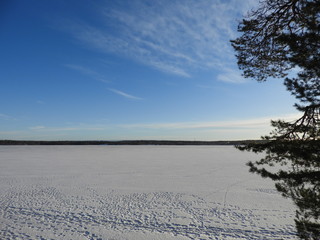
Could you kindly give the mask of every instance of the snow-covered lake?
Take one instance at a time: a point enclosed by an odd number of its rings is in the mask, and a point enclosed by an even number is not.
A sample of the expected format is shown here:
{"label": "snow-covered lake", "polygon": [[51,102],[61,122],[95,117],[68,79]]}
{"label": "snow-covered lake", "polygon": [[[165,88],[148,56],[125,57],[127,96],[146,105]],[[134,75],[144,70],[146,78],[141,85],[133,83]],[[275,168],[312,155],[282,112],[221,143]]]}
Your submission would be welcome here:
{"label": "snow-covered lake", "polygon": [[260,157],[252,153],[241,152],[231,146],[0,146],[0,239],[102,239],[106,240],[175,239],[295,239],[294,217],[295,209],[289,199],[285,199],[275,190],[273,182],[250,173],[245,163],[250,160],[256,160]]}

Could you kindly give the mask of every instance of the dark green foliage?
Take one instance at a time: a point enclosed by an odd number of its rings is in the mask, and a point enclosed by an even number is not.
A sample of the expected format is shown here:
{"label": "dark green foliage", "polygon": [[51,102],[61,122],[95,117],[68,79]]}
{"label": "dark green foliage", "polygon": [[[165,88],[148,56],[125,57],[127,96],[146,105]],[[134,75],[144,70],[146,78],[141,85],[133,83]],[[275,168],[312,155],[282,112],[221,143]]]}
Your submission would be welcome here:
{"label": "dark green foliage", "polygon": [[248,163],[251,172],[258,174],[262,177],[274,180],[276,188],[283,196],[292,200],[297,207],[295,221],[298,234],[301,239],[320,239],[320,140],[302,140],[274,139],[264,143],[257,143],[237,147],[242,150],[265,153],[265,157],[257,161]]}
{"label": "dark green foliage", "polygon": [[297,207],[295,221],[298,234],[301,239],[320,239],[320,150],[319,127],[319,107],[308,107],[302,117],[296,121],[291,123],[283,121],[273,121],[272,124],[276,129],[268,136],[264,137],[267,142],[248,143],[237,148],[243,151],[251,151],[257,153],[264,153],[265,157],[257,161],[248,163],[250,172],[258,174],[262,177],[274,180],[276,188],[284,197],[292,199]]}
{"label": "dark green foliage", "polygon": [[[289,91],[302,102],[308,105],[316,105],[320,104],[320,35],[320,0],[265,0],[260,2],[260,7],[256,10],[251,12],[239,25],[238,30],[242,35],[238,38],[231,41],[233,46],[236,51],[239,68],[243,70],[243,76],[253,78],[259,81],[265,81],[268,77],[285,78],[284,83]],[[295,76],[288,75],[293,68],[298,72]],[[297,105],[298,108],[303,110],[301,105]]]}
{"label": "dark green foliage", "polygon": [[251,172],[258,174],[263,177],[276,181],[275,187],[285,197],[292,199],[297,207],[295,222],[298,234],[301,239],[320,239],[320,0],[262,0],[257,10],[251,12],[240,24],[238,30],[243,34],[238,38],[231,41],[237,55],[239,68],[243,71],[244,77],[252,78],[258,81],[264,81],[271,77],[276,78],[283,78],[288,91],[300,101],[294,105],[304,114],[297,121],[289,122],[280,120],[271,122],[274,129],[269,135],[262,138],[265,142],[250,143],[237,147],[241,150],[264,153],[265,157],[257,161],[248,163]]}

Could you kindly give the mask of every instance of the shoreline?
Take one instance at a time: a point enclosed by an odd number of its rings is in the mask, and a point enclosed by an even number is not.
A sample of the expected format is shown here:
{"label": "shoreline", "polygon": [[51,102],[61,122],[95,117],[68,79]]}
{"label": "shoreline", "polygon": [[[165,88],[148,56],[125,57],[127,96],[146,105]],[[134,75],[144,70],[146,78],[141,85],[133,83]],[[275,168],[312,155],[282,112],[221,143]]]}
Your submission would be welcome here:
{"label": "shoreline", "polygon": [[99,140],[92,140],[74,141],[64,140],[62,141],[58,140],[54,141],[36,140],[0,140],[0,145],[241,145],[250,143],[255,142],[260,142],[264,140],[248,140],[216,141],[198,141],[176,140],[121,140],[117,141]]}

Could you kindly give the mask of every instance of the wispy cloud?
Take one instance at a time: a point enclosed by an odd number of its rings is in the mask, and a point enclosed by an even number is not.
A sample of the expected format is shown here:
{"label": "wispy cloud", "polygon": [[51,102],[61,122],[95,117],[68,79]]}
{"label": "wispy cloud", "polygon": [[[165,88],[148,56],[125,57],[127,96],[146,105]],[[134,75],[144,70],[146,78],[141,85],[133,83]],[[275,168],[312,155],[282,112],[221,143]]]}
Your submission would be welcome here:
{"label": "wispy cloud", "polygon": [[[196,122],[170,122],[150,123],[128,124],[88,124],[76,124],[67,126],[55,127],[47,127],[42,125],[29,127],[29,130],[35,131],[48,132],[54,131],[58,132],[62,131],[80,131],[87,130],[92,131],[97,130],[97,131],[116,128],[121,129],[129,129],[162,130],[177,130],[181,129],[188,130],[202,130],[219,129],[224,131],[240,129],[253,129],[270,128],[270,123],[271,119],[276,120],[281,119],[287,121],[293,121],[301,117],[301,113],[293,113],[289,114],[275,116],[270,116],[258,118],[243,119],[224,121],[216,121],[204,122],[200,121]],[[120,92],[119,95],[123,95],[123,92]],[[127,94],[124,95],[127,97]]]}
{"label": "wispy cloud", "polygon": [[29,127],[30,130],[38,130],[45,129],[45,126],[32,126],[34,127]]}
{"label": "wispy cloud", "polygon": [[74,131],[97,131],[105,129],[105,127],[93,126],[86,125],[84,126],[80,125],[76,125],[74,126],[69,126],[55,127],[37,126],[29,127],[29,130],[33,131],[42,132],[57,132]]}
{"label": "wispy cloud", "polygon": [[90,132],[90,139],[110,139],[110,135],[115,139],[183,139],[212,140],[253,139],[257,139],[262,135],[267,134],[271,131],[270,120],[282,119],[288,121],[296,120],[300,117],[301,113],[294,113],[278,116],[272,116],[257,118],[225,121],[197,122],[165,122],[155,123],[133,124],[117,124],[113,123],[105,124],[76,123],[59,126],[33,126],[23,130],[17,131],[0,131],[0,133],[4,138],[25,139],[47,139],[50,137],[60,139],[69,139],[73,137],[70,133],[82,136],[84,132]]}
{"label": "wispy cloud", "polygon": [[223,129],[252,129],[259,128],[270,127],[270,121],[271,119],[275,120],[280,119],[290,121],[297,119],[300,115],[295,113],[293,114],[289,114],[280,116],[266,117],[250,119],[238,120],[223,121],[201,122],[187,122],[165,123],[161,123],[139,124],[126,124],[120,125],[120,127],[127,128],[135,128],[158,129],[212,129],[218,128]]}
{"label": "wispy cloud", "polygon": [[225,82],[234,83],[244,83],[248,81],[248,80],[243,77],[238,69],[225,68],[223,72],[219,74],[218,73],[217,80]]}
{"label": "wispy cloud", "polygon": [[234,53],[229,44],[229,39],[236,37],[236,27],[237,23],[236,18],[240,18],[256,1],[250,1],[234,0],[228,1],[214,0],[194,1],[190,0],[180,1],[163,0],[161,1],[153,1],[151,5],[145,1],[130,1],[125,8],[111,7],[110,3],[106,1],[106,6],[100,11],[103,21],[98,25],[93,26],[88,23],[74,24],[72,32],[77,39],[101,51],[109,53],[114,53],[134,60],[153,67],[161,71],[189,78],[194,70],[215,68],[220,70],[221,66],[228,65],[231,58],[234,62]]}
{"label": "wispy cloud", "polygon": [[0,120],[7,120],[8,121],[17,120],[15,117],[7,115],[8,114],[4,114],[0,113]]}
{"label": "wispy cloud", "polygon": [[109,81],[102,75],[90,69],[79,65],[71,64],[65,64],[64,66],[77,71],[90,77],[94,79],[103,82],[108,83],[111,81]]}
{"label": "wispy cloud", "polygon": [[138,100],[142,100],[142,98],[134,96],[119,90],[111,88],[108,88],[108,90],[121,96],[129,99]]}
{"label": "wispy cloud", "polygon": [[42,105],[46,104],[45,103],[45,102],[41,100],[37,100],[36,103]]}

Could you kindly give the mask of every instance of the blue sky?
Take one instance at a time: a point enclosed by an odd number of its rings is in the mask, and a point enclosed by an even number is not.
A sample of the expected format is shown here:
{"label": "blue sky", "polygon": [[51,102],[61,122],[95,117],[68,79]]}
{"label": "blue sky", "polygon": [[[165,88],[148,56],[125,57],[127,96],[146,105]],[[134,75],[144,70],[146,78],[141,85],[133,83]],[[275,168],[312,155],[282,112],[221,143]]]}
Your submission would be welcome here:
{"label": "blue sky", "polygon": [[236,64],[236,58],[228,40],[238,37],[237,26],[240,17],[257,4],[256,0],[161,0],[157,1],[137,0],[104,0],[98,1],[80,0],[74,1],[50,0],[16,0],[1,2],[0,7],[0,82],[0,139],[79,140],[161,139],[212,140],[257,139],[270,131],[270,119],[290,119],[297,115],[293,105],[295,100],[286,90],[281,80],[273,80],[263,83],[243,78]]}

